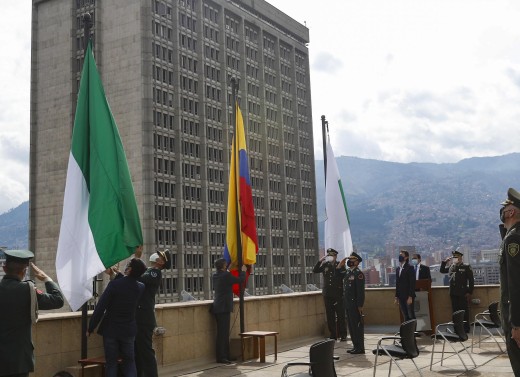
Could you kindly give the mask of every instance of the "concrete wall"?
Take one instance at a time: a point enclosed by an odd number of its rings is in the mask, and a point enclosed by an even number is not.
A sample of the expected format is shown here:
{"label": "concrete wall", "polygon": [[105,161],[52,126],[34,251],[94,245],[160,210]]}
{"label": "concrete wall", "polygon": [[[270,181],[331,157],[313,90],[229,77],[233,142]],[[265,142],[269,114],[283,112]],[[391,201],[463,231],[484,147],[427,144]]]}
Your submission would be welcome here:
{"label": "concrete wall", "polygon": [[[158,325],[166,328],[166,333],[155,340],[158,364],[164,366],[190,360],[213,362],[215,358],[214,353],[215,325],[214,320],[209,312],[211,301],[191,301],[193,302],[157,305],[157,317]],[[326,336],[325,316],[323,302],[320,291],[279,295],[249,297],[245,299],[245,327],[246,331],[259,330],[278,331],[280,343],[302,338]],[[80,355],[81,315],[77,313],[43,314],[33,330],[36,360],[36,372],[30,376],[49,377],[59,370],[76,365]],[[366,290],[365,319],[366,326],[387,325],[399,326],[399,311],[393,300],[395,290],[390,288]],[[434,315],[438,322],[448,322],[451,318],[451,306],[447,287],[435,287],[432,293],[434,304]],[[499,286],[477,286],[472,297],[480,299],[480,304],[471,306],[470,318],[487,308],[490,302],[498,300],[499,294]],[[100,335],[92,335],[88,341],[88,357],[101,356],[103,353]],[[231,339],[239,338],[239,323],[238,300],[235,300],[235,310],[232,316]],[[93,376],[93,370],[84,377]],[[272,342],[268,342],[268,349]]]}

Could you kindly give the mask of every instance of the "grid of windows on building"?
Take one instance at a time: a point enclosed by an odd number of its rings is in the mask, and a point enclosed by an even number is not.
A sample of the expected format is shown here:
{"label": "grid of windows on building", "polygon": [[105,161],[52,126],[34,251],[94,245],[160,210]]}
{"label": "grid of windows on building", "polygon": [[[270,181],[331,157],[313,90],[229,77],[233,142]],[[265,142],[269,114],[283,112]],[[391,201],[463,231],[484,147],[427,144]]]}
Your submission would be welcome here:
{"label": "grid of windows on building", "polygon": [[[163,271],[159,302],[177,301],[189,296],[199,299],[211,299],[213,262],[222,256],[226,238],[228,178],[233,126],[230,78],[238,81],[238,99],[243,113],[248,149],[248,158],[259,249],[253,275],[246,288],[250,295],[282,293],[282,283],[295,291],[305,291],[307,284],[317,284],[320,278],[311,271],[318,256],[316,199],[308,50],[308,30],[282,13],[270,20],[271,7],[261,0],[254,9],[223,0],[149,0],[149,12],[141,12],[141,16],[150,19],[135,25],[150,25],[150,30],[136,31],[146,34],[147,47],[142,48],[140,40],[125,48],[141,50],[143,69],[143,92],[149,105],[145,106],[140,119],[123,119],[127,123],[143,121],[146,134],[143,138],[143,155],[129,158],[129,166],[151,166],[140,182],[150,190],[149,199],[139,198],[142,218],[153,220],[153,229],[145,238],[146,253],[169,248],[172,260],[171,270]],[[99,0],[76,0],[73,57],[75,61],[74,88],[79,89],[85,42],[83,15],[88,11],[93,17],[94,53],[104,57],[104,44],[95,45],[97,32],[103,24],[104,35],[109,35],[114,19],[110,9],[98,12]],[[117,62],[104,59],[101,71],[106,67],[115,72]],[[113,86],[108,78],[106,88],[109,103]],[[118,108],[119,103],[110,103],[116,112],[125,113]],[[125,78],[122,65],[118,77]]]}

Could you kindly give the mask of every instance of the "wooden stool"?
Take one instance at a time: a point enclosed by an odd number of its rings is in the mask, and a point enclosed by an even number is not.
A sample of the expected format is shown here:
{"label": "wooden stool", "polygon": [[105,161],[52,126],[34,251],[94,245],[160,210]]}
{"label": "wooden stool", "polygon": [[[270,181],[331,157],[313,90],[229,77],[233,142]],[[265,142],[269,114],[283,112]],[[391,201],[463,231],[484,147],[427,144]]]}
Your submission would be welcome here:
{"label": "wooden stool", "polygon": [[277,338],[278,332],[270,331],[250,331],[248,332],[240,333],[241,338],[242,352],[242,360],[244,360],[244,356],[245,346],[243,341],[244,337],[249,337],[253,338],[254,351],[254,355],[257,359],[260,355],[260,362],[265,363],[266,356],[265,351],[265,337],[270,336],[274,336],[274,359],[277,360]]}
{"label": "wooden stool", "polygon": [[[78,362],[81,366],[81,377],[85,376],[84,375],[84,369],[86,366],[93,365],[97,365],[101,366],[101,376],[104,377],[105,375],[105,367],[106,361],[104,356],[98,356],[100,357],[87,358],[78,360]],[[122,364],[122,359],[118,359],[118,364]]]}

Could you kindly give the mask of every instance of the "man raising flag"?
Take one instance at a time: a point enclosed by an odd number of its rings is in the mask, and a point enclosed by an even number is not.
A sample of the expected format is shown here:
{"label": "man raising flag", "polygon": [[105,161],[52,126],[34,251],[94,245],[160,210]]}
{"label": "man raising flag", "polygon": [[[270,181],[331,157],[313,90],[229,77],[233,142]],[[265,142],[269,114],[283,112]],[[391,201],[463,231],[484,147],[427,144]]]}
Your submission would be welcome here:
{"label": "man raising flag", "polygon": [[128,166],[122,143],[97,70],[90,41],[86,50],[75,117],[65,189],[63,211],[56,261],[57,279],[72,310],[76,310],[92,297],[92,278],[106,269],[133,254],[135,248],[143,243],[140,221]]}

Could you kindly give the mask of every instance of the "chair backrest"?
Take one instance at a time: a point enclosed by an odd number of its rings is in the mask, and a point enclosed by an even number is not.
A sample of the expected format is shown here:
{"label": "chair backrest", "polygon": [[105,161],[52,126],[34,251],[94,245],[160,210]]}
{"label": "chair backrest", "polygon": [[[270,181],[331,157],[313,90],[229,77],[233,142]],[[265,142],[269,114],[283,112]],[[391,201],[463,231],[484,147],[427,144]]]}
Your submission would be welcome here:
{"label": "chair backrest", "polygon": [[464,315],[465,311],[464,310],[460,310],[455,312],[452,314],[452,320],[455,333],[457,334],[460,340],[460,341],[464,341],[468,339],[468,336],[465,331],[464,326]]}
{"label": "chair backrest", "polygon": [[417,319],[412,319],[401,324],[399,333],[401,338],[401,345],[404,350],[407,354],[408,358],[416,358],[419,354],[419,348],[418,350],[415,334],[417,323]]}
{"label": "chair backrest", "polygon": [[335,377],[336,375],[334,365],[334,353],[335,339],[329,339],[327,340],[321,341],[311,345],[309,352],[309,360],[312,364],[311,369],[313,377]]}
{"label": "chair backrest", "polygon": [[490,318],[493,323],[498,326],[501,326],[501,321],[500,317],[498,313],[498,302],[493,302],[488,306],[489,316]]}

